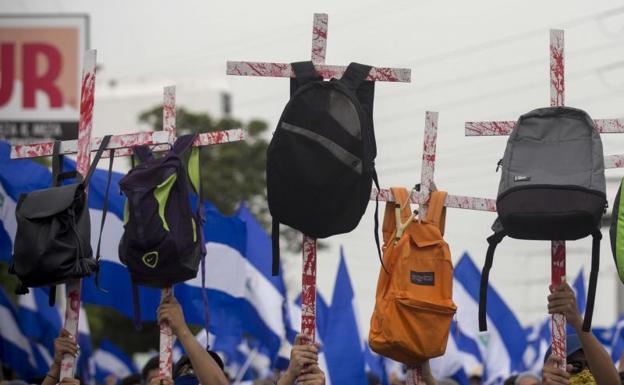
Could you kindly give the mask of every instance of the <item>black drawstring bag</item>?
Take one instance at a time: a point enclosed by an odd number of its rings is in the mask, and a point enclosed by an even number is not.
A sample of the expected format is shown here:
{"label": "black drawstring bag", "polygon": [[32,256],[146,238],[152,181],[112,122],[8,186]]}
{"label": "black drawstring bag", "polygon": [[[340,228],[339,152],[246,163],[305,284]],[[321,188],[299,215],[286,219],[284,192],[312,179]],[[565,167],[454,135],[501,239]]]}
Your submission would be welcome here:
{"label": "black drawstring bag", "polygon": [[[55,285],[86,277],[98,271],[99,251],[99,240],[96,260],[94,259],[90,241],[91,240],[90,221],[86,190],[89,181],[102,155],[110,140],[110,136],[105,136],[84,180],[61,186],[61,180],[75,177],[80,178],[80,174],[73,172],[62,172],[62,158],[59,154],[60,142],[55,142],[53,154],[53,187],[21,194],[16,208],[17,230],[14,245],[13,257],[9,272],[17,276],[20,280],[15,294],[28,294],[28,287],[50,286],[50,304],[54,303]],[[107,202],[112,170],[114,152],[111,150],[105,202]],[[100,239],[107,208],[105,204],[100,231]]]}

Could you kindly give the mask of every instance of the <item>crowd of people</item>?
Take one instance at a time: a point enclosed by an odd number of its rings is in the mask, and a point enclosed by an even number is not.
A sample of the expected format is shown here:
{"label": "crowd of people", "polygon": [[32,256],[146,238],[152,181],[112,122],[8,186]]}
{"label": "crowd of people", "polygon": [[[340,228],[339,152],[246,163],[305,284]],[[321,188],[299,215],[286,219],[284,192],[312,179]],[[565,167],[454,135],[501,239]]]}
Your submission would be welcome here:
{"label": "crowd of people", "polygon": [[[551,288],[551,293],[548,297],[548,310],[550,314],[559,313],[565,315],[568,324],[574,329],[575,333],[566,335],[566,364],[564,368],[562,359],[553,355],[551,349],[546,353],[545,361],[541,377],[529,372],[516,374],[504,381],[504,385],[617,385],[624,384],[624,373],[619,373],[613,364],[609,355],[591,332],[583,332],[582,328],[583,320],[578,310],[574,291],[565,283],[557,287]],[[174,365],[171,377],[160,375],[158,355],[152,358],[144,365],[140,374],[134,374],[112,382],[121,385],[227,385],[232,381],[225,372],[223,362],[216,352],[205,349],[197,340],[187,325],[181,306],[174,297],[169,297],[158,307],[158,322],[168,324],[186,352]],[[288,369],[272,378],[254,381],[252,385],[266,385],[270,384],[285,385],[325,385],[325,374],[319,367],[319,344],[304,344],[300,334],[296,339],[290,355],[290,360]],[[55,341],[53,362],[48,372],[42,380],[41,385],[80,385],[80,380],[73,378],[60,378],[61,358],[66,354],[78,356],[79,348],[75,337],[63,329]],[[428,362],[423,362],[421,373],[423,385],[458,385],[453,379],[437,379],[433,376]],[[1,381],[0,385],[28,385],[23,381],[14,379]],[[390,385],[401,385],[405,381],[394,377],[390,379]],[[471,376],[471,385],[481,385],[480,376]],[[378,379],[370,378],[370,385],[377,384]]]}

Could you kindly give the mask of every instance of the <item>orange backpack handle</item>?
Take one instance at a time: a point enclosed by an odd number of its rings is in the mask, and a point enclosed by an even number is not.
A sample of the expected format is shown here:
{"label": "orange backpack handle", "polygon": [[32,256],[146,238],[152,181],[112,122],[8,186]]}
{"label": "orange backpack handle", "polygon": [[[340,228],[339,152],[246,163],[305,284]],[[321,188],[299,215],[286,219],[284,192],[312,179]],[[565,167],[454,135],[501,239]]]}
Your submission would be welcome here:
{"label": "orange backpack handle", "polygon": [[400,205],[401,218],[401,222],[404,222],[408,220],[412,214],[409,199],[409,192],[404,187],[392,187],[390,189],[394,197],[395,202],[387,202],[384,215],[384,220],[382,229],[384,242],[384,246],[393,240],[396,233],[396,213],[397,205]]}
{"label": "orange backpack handle", "polygon": [[446,208],[444,205],[445,200],[447,196],[447,192],[441,191],[434,191],[430,193],[430,198],[428,204],[427,214],[425,219],[426,221],[435,225],[439,228],[442,235],[444,235],[445,226]]}

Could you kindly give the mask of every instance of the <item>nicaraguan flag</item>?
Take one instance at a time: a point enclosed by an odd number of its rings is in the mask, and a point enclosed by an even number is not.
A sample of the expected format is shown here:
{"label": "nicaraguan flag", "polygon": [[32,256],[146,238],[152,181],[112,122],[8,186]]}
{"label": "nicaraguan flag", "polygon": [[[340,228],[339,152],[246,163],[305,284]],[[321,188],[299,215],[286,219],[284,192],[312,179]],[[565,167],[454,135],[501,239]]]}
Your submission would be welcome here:
{"label": "nicaraguan flag", "polygon": [[28,338],[21,329],[16,310],[8,297],[2,288],[0,288],[0,361],[9,367],[23,379],[29,379],[41,374],[35,355],[37,348]]}
{"label": "nicaraguan flag", "polygon": [[453,298],[458,307],[457,320],[460,331],[471,340],[480,342],[478,346],[484,365],[484,385],[501,384],[511,373],[525,370],[523,356],[526,346],[525,332],[512,311],[490,284],[488,288],[488,305],[487,309],[488,329],[487,333],[479,333],[478,326],[478,315],[479,291],[481,272],[466,252],[455,266],[454,277]]}
{"label": "nicaraguan flag", "polygon": [[365,369],[365,361],[363,351],[363,341],[357,319],[354,303],[355,297],[343,252],[341,247],[341,255],[329,312],[325,326],[324,341],[324,351],[327,361],[330,376],[334,384],[343,384],[364,385],[368,384]]}
{"label": "nicaraguan flag", "polygon": [[113,375],[120,380],[129,375],[139,373],[133,361],[119,348],[107,339],[106,339],[101,342],[99,347],[93,354],[93,360],[95,363],[96,376],[95,376],[98,383],[103,383],[105,378],[110,375]]}

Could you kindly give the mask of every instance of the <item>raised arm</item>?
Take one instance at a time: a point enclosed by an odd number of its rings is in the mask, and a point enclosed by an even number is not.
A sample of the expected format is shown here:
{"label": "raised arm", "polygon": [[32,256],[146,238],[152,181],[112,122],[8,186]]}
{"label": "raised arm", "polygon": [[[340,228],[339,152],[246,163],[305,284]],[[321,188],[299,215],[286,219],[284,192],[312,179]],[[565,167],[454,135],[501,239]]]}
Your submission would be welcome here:
{"label": "raised arm", "polygon": [[186,324],[182,310],[174,296],[170,296],[165,299],[158,309],[158,323],[167,322],[178,339],[179,339],[188,355],[194,371],[201,385],[229,385],[229,382],[222,370],[206,350],[198,342]]}
{"label": "raised arm", "polygon": [[551,293],[548,297],[548,309],[550,314],[559,313],[563,313],[567,321],[574,329],[579,337],[585,357],[592,375],[596,381],[597,385],[621,385],[619,375],[609,355],[591,331],[586,333],[582,329],[583,319],[578,311],[575,293],[567,283],[564,283],[556,288],[551,289]]}

